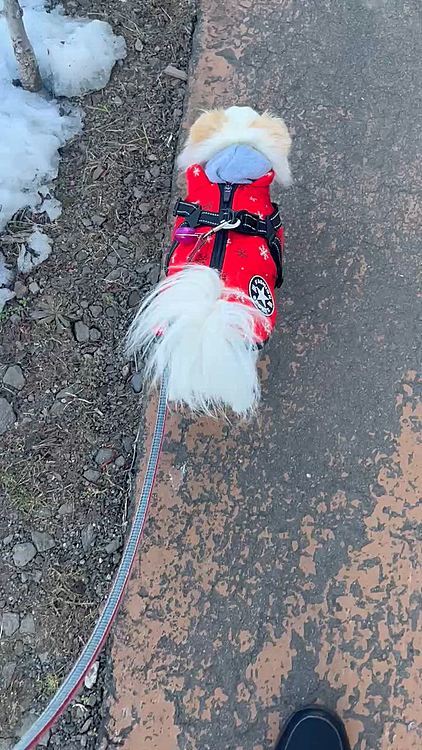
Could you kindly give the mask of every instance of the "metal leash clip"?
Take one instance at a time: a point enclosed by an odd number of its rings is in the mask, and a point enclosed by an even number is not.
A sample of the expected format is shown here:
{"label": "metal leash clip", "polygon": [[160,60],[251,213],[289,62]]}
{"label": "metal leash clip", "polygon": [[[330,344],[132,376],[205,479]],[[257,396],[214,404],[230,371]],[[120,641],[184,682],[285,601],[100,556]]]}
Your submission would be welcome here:
{"label": "metal leash clip", "polygon": [[187,259],[188,263],[192,262],[195,255],[199,250],[206,242],[208,238],[222,230],[231,230],[235,229],[239,226],[241,222],[239,218],[235,219],[230,219],[224,220],[217,225],[201,235]]}

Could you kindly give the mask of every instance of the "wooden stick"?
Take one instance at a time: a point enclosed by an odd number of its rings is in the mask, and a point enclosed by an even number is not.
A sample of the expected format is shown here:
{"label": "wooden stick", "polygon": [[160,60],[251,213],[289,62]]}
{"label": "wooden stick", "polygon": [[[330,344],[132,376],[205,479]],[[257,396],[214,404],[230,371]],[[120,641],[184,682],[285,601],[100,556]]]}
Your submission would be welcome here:
{"label": "wooden stick", "polygon": [[4,14],[7,22],[20,76],[20,80],[23,88],[32,92],[39,92],[42,88],[42,81],[38,66],[32,46],[26,32],[22,18],[23,13],[18,0],[4,0]]}

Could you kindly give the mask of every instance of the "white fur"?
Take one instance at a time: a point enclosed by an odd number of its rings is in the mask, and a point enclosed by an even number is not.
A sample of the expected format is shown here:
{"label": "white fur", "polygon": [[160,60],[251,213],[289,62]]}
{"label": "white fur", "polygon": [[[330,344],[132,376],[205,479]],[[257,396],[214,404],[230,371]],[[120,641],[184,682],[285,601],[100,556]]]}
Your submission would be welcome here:
{"label": "white fur", "polygon": [[204,164],[213,156],[232,144],[249,144],[266,156],[271,163],[274,170],[277,181],[285,187],[290,186],[292,179],[288,159],[291,143],[291,139],[286,126],[280,118],[274,118],[278,123],[280,132],[277,141],[274,141],[264,127],[249,127],[260,118],[259,114],[250,107],[243,107],[233,106],[224,111],[225,121],[218,132],[198,143],[192,143],[189,137],[183,150],[178,159],[178,165],[180,169],[185,169],[195,163]]}
{"label": "white fur", "polygon": [[233,291],[225,288],[216,270],[199,265],[190,265],[163,280],[144,300],[128,332],[127,339],[127,354],[145,353],[147,359],[146,372],[153,382],[159,381],[167,368],[169,375],[169,400],[178,403],[186,403],[192,410],[208,413],[221,410],[228,406],[241,415],[245,415],[253,410],[260,396],[260,388],[256,365],[258,353],[254,343],[254,323],[264,317],[258,311],[239,302],[226,300]]}

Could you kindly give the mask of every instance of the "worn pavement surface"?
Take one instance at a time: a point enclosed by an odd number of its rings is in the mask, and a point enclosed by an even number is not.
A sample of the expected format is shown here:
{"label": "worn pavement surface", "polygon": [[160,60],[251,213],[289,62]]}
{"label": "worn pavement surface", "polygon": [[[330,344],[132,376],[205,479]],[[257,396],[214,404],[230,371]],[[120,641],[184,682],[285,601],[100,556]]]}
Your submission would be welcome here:
{"label": "worn pavement surface", "polygon": [[[422,637],[418,636],[416,597],[420,588],[416,526],[422,517],[417,505],[421,456],[417,444],[417,233],[421,218],[420,124],[421,80],[420,19],[417,0],[320,0],[242,0],[236,3],[202,0],[194,47],[186,124],[196,116],[199,107],[242,103],[283,114],[295,138],[292,159],[295,186],[281,198],[287,233],[287,268],[278,329],[263,357],[264,396],[258,418],[244,425],[176,416],[170,418],[157,487],[140,559],[114,632],[106,746],[133,750],[266,750],[272,747],[284,718],[296,707],[317,700],[337,709],[345,719],[353,746],[362,750],[413,750],[420,746],[420,688],[416,683]],[[152,429],[154,402],[147,407],[146,428]]]}

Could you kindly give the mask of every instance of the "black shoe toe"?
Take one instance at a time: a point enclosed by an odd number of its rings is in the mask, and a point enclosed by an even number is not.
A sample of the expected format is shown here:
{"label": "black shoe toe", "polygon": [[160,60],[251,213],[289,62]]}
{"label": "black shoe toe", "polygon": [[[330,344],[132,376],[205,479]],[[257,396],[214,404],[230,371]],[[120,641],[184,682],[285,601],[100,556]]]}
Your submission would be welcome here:
{"label": "black shoe toe", "polygon": [[344,726],[338,716],[323,708],[315,706],[302,709],[294,713],[287,722],[276,746],[275,750],[351,750],[347,737]]}

